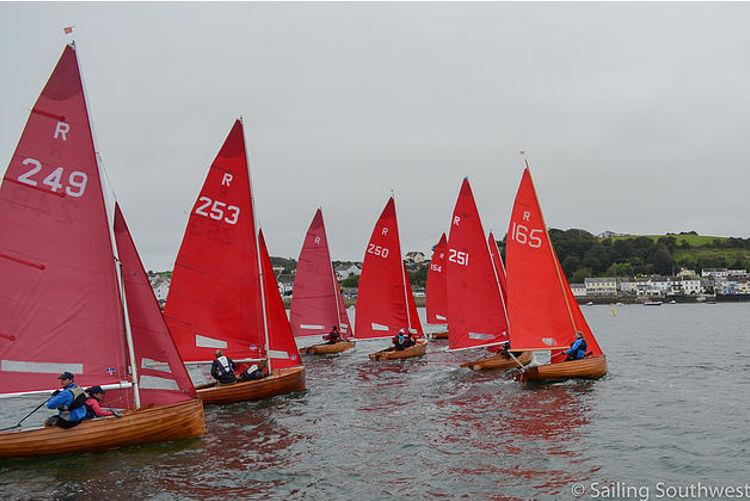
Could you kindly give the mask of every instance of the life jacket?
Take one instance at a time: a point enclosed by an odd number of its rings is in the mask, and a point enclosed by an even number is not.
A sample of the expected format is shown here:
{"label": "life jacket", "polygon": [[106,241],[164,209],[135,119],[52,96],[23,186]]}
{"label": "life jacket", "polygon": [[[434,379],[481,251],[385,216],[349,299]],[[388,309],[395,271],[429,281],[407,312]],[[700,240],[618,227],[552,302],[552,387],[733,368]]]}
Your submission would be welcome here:
{"label": "life jacket", "polygon": [[82,388],[77,385],[72,386],[63,390],[64,391],[70,391],[73,396],[73,402],[68,406],[64,406],[59,409],[59,418],[69,421],[71,417],[71,412],[74,410],[84,406],[88,396]]}
{"label": "life jacket", "polygon": [[222,356],[216,359],[219,362],[218,367],[221,372],[221,376],[233,373],[227,357],[226,356]]}

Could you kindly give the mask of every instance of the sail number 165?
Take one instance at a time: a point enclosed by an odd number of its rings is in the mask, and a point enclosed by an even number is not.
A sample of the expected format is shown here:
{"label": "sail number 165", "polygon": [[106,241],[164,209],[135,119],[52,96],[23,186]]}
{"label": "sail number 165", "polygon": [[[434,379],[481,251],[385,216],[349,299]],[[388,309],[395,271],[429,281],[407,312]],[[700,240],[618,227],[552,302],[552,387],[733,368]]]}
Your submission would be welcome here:
{"label": "sail number 165", "polygon": [[524,225],[513,222],[511,228],[511,239],[523,245],[527,245],[533,248],[540,248],[542,245],[542,241],[541,237],[542,233],[541,229],[530,229]]}

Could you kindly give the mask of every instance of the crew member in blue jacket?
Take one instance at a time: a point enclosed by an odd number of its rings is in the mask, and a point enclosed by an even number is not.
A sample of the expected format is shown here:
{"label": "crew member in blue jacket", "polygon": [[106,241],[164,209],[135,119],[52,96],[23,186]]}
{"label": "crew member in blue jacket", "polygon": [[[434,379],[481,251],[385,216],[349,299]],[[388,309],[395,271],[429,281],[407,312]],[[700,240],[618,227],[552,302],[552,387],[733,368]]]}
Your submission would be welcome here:
{"label": "crew member in blue jacket", "polygon": [[86,417],[86,410],[85,403],[87,396],[85,392],[74,381],[74,375],[69,372],[64,372],[57,378],[61,380],[62,389],[55,391],[49,399],[47,403],[47,408],[60,411],[58,415],[49,417],[45,422],[45,426],[59,426],[63,428],[71,428],[79,424]]}
{"label": "crew member in blue jacket", "polygon": [[576,331],[576,338],[571,345],[571,346],[568,350],[564,351],[567,356],[566,361],[579,360],[585,358],[587,351],[587,344],[585,340],[581,331]]}

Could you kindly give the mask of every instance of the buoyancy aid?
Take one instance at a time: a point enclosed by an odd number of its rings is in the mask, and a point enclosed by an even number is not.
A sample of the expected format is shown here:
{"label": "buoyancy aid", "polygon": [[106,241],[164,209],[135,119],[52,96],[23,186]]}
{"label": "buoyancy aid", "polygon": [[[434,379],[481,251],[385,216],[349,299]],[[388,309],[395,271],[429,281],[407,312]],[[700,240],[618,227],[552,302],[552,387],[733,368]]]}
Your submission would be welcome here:
{"label": "buoyancy aid", "polygon": [[62,406],[59,410],[59,417],[67,421],[71,420],[71,412],[74,410],[84,406],[88,396],[83,389],[77,385],[73,385],[62,391],[67,391],[71,392],[73,399],[72,403],[68,406]]}

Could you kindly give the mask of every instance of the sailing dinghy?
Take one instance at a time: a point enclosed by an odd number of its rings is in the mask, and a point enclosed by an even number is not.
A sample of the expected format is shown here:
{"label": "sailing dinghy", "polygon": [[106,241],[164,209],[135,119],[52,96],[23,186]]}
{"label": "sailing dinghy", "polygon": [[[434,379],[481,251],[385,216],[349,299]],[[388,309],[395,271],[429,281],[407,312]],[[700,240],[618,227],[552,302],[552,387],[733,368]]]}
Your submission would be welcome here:
{"label": "sailing dinghy", "polygon": [[70,429],[50,427],[0,433],[0,458],[11,458],[105,450],[123,446],[180,439],[202,435],[205,431],[202,405],[169,334],[119,206],[115,206],[114,225],[110,220],[75,44],[67,45],[42,93],[35,104],[0,187],[0,381],[0,397],[49,394],[56,385],[58,373],[73,372],[80,387],[99,385],[108,390],[105,405],[129,409],[122,418],[110,417],[87,420]]}
{"label": "sailing dinghy", "polygon": [[[552,350],[550,364],[530,368],[521,375],[521,379],[527,381],[558,380],[572,378],[599,378],[607,373],[607,361],[584,317],[573,295],[551,243],[527,162],[512,211],[506,246],[508,295],[508,310],[511,327],[511,338],[514,349],[533,350]],[[575,338],[577,332],[581,332],[588,346],[588,353],[584,359],[573,361],[565,361],[564,350],[568,348]]]}
{"label": "sailing dinghy", "polygon": [[[490,348],[497,347],[508,341],[508,318],[504,299],[495,267],[468,178],[464,178],[452,216],[446,265],[447,275],[448,309],[449,351],[456,351],[484,347]],[[497,369],[508,369],[519,366],[512,358],[496,355],[467,362],[460,365],[474,370]]]}
{"label": "sailing dinghy", "polygon": [[290,322],[295,337],[316,336],[327,334],[333,326],[338,327],[342,340],[334,344],[323,343],[303,348],[300,352],[311,354],[331,354],[340,353],[354,347],[354,332],[349,338],[350,324],[338,281],[335,274],[330,255],[322,210],[318,208],[308,229],[298,261],[294,284],[290,313]]}
{"label": "sailing dinghy", "polygon": [[[445,326],[447,322],[447,298],[445,264],[445,258],[447,250],[447,239],[444,232],[435,247],[431,259],[426,282],[426,309],[427,323],[429,324]],[[442,329],[431,334],[431,339],[448,339],[448,333],[447,329]]]}
{"label": "sailing dinghy", "polygon": [[402,329],[406,329],[418,339],[415,345],[403,350],[388,348],[369,355],[370,360],[384,360],[410,358],[423,355],[426,351],[426,343],[414,300],[408,276],[402,258],[394,198],[391,195],[374,228],[366,250],[359,282],[355,323],[358,339],[390,339]]}
{"label": "sailing dinghy", "polygon": [[[217,348],[236,362],[252,362],[266,359],[271,373],[265,379],[218,386],[214,384],[199,386],[198,393],[205,404],[218,404],[260,399],[305,389],[304,372],[283,306],[280,312],[276,300],[279,293],[272,267],[263,265],[263,248],[257,235],[248,159],[242,121],[237,119],[210,168],[199,196],[191,212],[183,240],[175,263],[170,290],[165,308],[165,316],[176,345],[183,359],[189,364],[211,364]],[[280,351],[271,347],[278,344],[288,348]]]}

